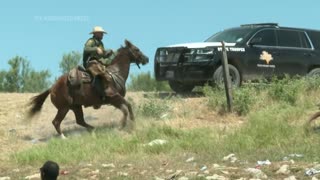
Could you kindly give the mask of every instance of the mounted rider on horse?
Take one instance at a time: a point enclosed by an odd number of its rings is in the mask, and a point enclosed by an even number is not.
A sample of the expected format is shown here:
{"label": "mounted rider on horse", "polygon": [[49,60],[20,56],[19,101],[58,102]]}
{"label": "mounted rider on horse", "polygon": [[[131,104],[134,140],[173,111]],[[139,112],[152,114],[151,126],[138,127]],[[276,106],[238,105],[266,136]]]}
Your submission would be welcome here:
{"label": "mounted rider on horse", "polygon": [[[108,33],[101,27],[99,26],[95,26],[90,34],[94,35],[86,41],[84,48],[83,55],[83,67],[92,75],[94,79],[99,78],[101,78],[103,86],[103,90],[106,90],[108,86],[108,82],[110,82],[110,77],[107,75],[106,70],[106,66],[108,66],[112,61],[112,60],[115,56],[114,52],[110,49],[106,50],[102,41],[103,37],[103,35]],[[106,92],[102,92],[102,98],[103,100],[106,96]]]}

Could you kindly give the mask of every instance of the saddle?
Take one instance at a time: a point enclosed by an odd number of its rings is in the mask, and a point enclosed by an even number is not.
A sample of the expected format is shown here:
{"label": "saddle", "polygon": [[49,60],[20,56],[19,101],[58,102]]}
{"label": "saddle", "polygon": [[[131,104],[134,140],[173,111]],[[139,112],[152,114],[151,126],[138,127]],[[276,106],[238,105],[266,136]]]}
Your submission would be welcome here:
{"label": "saddle", "polygon": [[[109,96],[113,96],[115,93],[114,88],[110,87],[106,89],[102,79],[100,76],[95,76],[95,78],[87,71],[81,66],[77,66],[79,67],[74,68],[69,72],[68,77],[68,83],[70,88],[76,91],[82,91],[82,84],[86,83],[90,83],[98,94],[103,97],[104,96],[106,91]],[[121,92],[120,95],[121,93],[124,97],[125,91],[125,80],[120,76],[116,73],[112,73],[111,69],[106,68],[106,72],[107,76],[107,81],[110,83],[114,83],[117,90]]]}
{"label": "saddle", "polygon": [[68,81],[70,86],[73,87],[79,87],[84,83],[88,83],[92,82],[92,78],[90,74],[81,66],[77,66],[76,68],[71,69],[68,75]]}
{"label": "saddle", "polygon": [[103,81],[99,76],[94,77],[85,69],[81,66],[78,66],[78,67],[71,69],[68,75],[68,79],[67,77],[69,87],[72,92],[74,93],[78,93],[82,94],[83,92],[82,85],[89,82],[96,92],[98,94],[102,97],[105,96],[105,92]]}

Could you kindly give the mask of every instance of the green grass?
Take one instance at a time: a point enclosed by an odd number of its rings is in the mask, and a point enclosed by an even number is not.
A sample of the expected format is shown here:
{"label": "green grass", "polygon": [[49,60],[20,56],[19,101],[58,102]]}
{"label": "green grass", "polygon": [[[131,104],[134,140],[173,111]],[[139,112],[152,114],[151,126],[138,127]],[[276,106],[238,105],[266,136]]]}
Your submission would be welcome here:
{"label": "green grass", "polygon": [[[304,160],[311,161],[320,160],[317,153],[320,151],[320,138],[316,135],[306,134],[302,125],[298,126],[287,120],[288,114],[292,114],[291,118],[298,118],[296,112],[298,108],[286,105],[278,105],[250,116],[246,125],[239,129],[231,133],[223,134],[223,131],[209,128],[200,128],[189,130],[182,130],[163,125],[163,126],[150,126],[144,129],[141,129],[125,137],[118,131],[97,131],[94,136],[88,134],[81,137],[72,137],[66,140],[54,139],[49,142],[45,145],[38,146],[28,150],[14,154],[12,158],[16,160],[19,164],[29,164],[35,162],[42,162],[48,159],[52,159],[64,163],[74,163],[84,161],[105,161],[115,159],[122,156],[133,157],[150,157],[160,154],[165,154],[174,157],[179,154],[186,153],[198,154],[199,156],[212,161],[221,161],[221,158],[227,154],[234,153],[243,160],[251,160],[253,161],[261,159],[280,160],[285,156],[292,153],[298,153],[306,155]],[[169,142],[164,145],[147,146],[146,144],[155,139],[163,139]],[[276,112],[274,115],[269,112]]]}
{"label": "green grass", "polygon": [[[240,155],[241,156],[247,156],[247,158],[256,158],[260,156],[267,156],[259,158],[268,158],[270,159],[281,158],[285,153],[281,155],[279,152],[284,152],[288,153],[288,150],[291,149],[292,142],[291,139],[293,135],[295,136],[297,132],[300,132],[299,127],[291,125],[283,117],[283,113],[289,108],[294,114],[294,109],[291,109],[291,107],[284,107],[280,105],[274,106],[269,109],[265,109],[258,113],[252,114],[249,118],[248,124],[239,130],[234,132],[227,136],[225,144],[226,144],[226,150]],[[278,151],[278,153],[274,154],[275,151]],[[270,112],[276,112],[271,114]],[[280,157],[277,157],[278,154]]]}
{"label": "green grass", "polygon": [[[259,160],[268,159],[272,161],[280,161],[289,154],[296,153],[305,155],[299,160],[309,162],[320,161],[318,154],[320,150],[320,136],[315,131],[305,131],[304,123],[309,115],[308,110],[312,109],[318,99],[309,94],[319,94],[317,82],[313,80],[297,79],[298,80],[286,81],[290,85],[277,82],[263,88],[249,87],[237,90],[237,99],[235,100],[237,111],[246,120],[240,128],[229,131],[211,127],[207,127],[188,129],[178,129],[150,119],[156,119],[169,110],[173,102],[178,102],[182,99],[166,99],[157,101],[153,98],[139,105],[136,129],[131,134],[115,130],[96,130],[95,135],[84,134],[80,137],[71,137],[67,140],[53,139],[44,145],[40,145],[24,151],[13,154],[11,158],[20,164],[40,163],[48,159],[69,164],[85,161],[97,161],[102,162],[123,158],[138,160],[142,158],[151,160],[158,155],[162,155],[174,160],[180,158],[182,154],[195,154],[204,161],[215,162],[220,162],[223,156],[233,153],[241,160],[247,160],[255,162]],[[224,106],[219,90],[204,90],[208,99],[207,104],[209,109]],[[146,146],[146,144],[155,139],[163,139],[169,142],[164,145]]]}

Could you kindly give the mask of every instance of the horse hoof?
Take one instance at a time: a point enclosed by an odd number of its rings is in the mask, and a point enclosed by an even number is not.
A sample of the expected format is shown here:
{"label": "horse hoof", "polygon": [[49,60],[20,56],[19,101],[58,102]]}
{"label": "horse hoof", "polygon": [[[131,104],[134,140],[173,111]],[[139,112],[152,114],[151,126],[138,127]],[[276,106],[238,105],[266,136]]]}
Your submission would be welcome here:
{"label": "horse hoof", "polygon": [[126,130],[124,129],[128,127],[125,125],[121,125],[119,128],[119,130]]}
{"label": "horse hoof", "polygon": [[91,131],[93,132],[90,132],[92,138],[93,137],[95,139],[96,139],[96,135],[95,131]]}
{"label": "horse hoof", "polygon": [[65,134],[62,134],[60,135],[61,139],[68,139],[63,135]]}
{"label": "horse hoof", "polygon": [[89,128],[87,128],[87,131],[91,133],[95,131],[95,128],[93,127]]}

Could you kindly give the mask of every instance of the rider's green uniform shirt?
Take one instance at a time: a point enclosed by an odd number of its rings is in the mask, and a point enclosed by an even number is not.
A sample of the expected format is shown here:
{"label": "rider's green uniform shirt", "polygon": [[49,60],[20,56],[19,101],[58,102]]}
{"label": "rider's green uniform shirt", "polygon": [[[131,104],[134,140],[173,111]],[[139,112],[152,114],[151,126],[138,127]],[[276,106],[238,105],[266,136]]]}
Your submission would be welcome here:
{"label": "rider's green uniform shirt", "polygon": [[93,37],[89,39],[88,39],[86,43],[85,44],[83,54],[83,65],[86,69],[87,61],[90,59],[96,59],[102,62],[107,65],[111,63],[111,59],[107,58],[106,53],[99,55],[97,52],[97,48],[99,48],[105,52],[105,50],[104,45],[102,41],[97,39]]}

